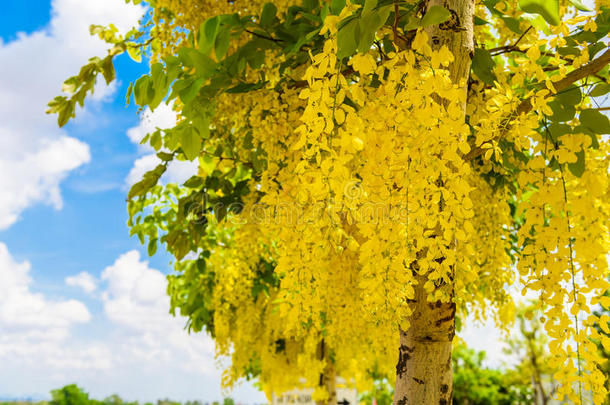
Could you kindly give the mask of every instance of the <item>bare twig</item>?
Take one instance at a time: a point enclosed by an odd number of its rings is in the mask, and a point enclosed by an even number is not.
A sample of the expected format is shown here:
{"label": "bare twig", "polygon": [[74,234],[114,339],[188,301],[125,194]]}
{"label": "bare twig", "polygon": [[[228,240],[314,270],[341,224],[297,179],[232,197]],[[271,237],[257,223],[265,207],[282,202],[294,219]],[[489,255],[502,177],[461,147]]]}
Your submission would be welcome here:
{"label": "bare twig", "polygon": [[495,53],[494,56],[503,53],[509,52],[515,50],[519,50],[517,47],[520,42],[525,36],[533,27],[534,26],[530,26],[527,30],[524,31],[514,44],[490,49],[489,50],[490,53]]}

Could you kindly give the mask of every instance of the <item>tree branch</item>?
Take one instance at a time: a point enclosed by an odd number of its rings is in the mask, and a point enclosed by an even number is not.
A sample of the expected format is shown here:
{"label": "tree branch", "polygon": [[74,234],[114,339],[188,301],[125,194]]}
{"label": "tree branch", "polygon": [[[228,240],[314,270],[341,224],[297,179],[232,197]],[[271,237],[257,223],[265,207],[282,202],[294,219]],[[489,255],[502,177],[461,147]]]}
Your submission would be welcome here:
{"label": "tree branch", "polygon": [[[568,74],[562,79],[555,83],[554,86],[557,92],[564,90],[574,83],[591,75],[595,75],[607,65],[610,64],[610,50],[607,50],[604,54],[585,65],[579,68],[574,70]],[[520,102],[513,116],[518,116],[530,112],[532,108],[531,97]],[[464,156],[464,160],[471,160],[483,154],[485,150],[481,148],[474,148]],[[493,140],[498,140],[508,132],[511,128],[510,124]],[[546,97],[550,97],[554,95],[553,93],[549,93]]]}
{"label": "tree branch", "polygon": [[534,27],[530,25],[530,27],[522,33],[520,37],[518,38],[514,44],[490,49],[488,51],[491,53],[498,52],[491,56],[493,56],[500,55],[498,54],[509,52],[515,50],[520,50],[517,47],[520,42],[525,36],[525,35]]}
{"label": "tree branch", "polygon": [[280,39],[279,39],[264,35],[248,29],[244,29],[244,31],[254,36],[277,43],[279,43],[284,42]]}
{"label": "tree branch", "polygon": [[[288,87],[294,89],[303,88],[308,86],[308,84],[307,80],[300,80],[290,83]],[[340,72],[342,76],[348,76],[356,72],[354,70],[352,67],[350,67]]]}

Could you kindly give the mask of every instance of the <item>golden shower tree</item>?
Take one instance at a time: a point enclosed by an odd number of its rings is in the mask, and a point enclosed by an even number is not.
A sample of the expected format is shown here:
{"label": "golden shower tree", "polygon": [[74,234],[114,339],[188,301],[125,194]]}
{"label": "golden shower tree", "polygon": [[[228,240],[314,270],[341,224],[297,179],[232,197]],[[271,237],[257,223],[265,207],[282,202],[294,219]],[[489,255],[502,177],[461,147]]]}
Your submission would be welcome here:
{"label": "golden shower tree", "polygon": [[[315,387],[318,401],[333,403],[336,374],[357,385],[367,384],[372,369],[395,380],[395,404],[450,404],[452,396],[451,352],[456,320],[490,317],[502,329],[513,321],[512,285],[519,285],[539,302],[560,397],[580,404],[591,398],[600,404],[606,395],[595,338],[610,348],[610,340],[595,327],[608,331],[608,320],[592,314],[597,305],[610,306],[607,290],[610,198],[608,173],[610,125],[602,103],[608,91],[610,8],[601,1],[590,11],[578,0],[427,0],[416,2],[397,0],[280,0],[274,1],[150,0],[151,12],[139,27],[122,36],[112,27],[92,27],[92,31],[113,45],[106,58],[94,58],[63,85],[66,94],[51,101],[50,109],[64,126],[101,74],[108,82],[114,79],[113,56],[126,52],[136,60],[146,55],[151,69],[131,86],[126,97],[153,111],[161,102],[171,103],[180,115],[175,127],[150,133],[143,141],[158,151],[159,165],[131,188],[128,198],[131,231],[154,253],[161,242],[176,259],[176,272],[168,278],[172,307],[188,317],[191,330],[206,330],[215,337],[218,355],[231,357],[223,383],[230,386],[243,377],[257,376],[268,394],[300,386]],[[185,184],[164,184],[160,179],[173,160],[197,161],[199,169]]]}

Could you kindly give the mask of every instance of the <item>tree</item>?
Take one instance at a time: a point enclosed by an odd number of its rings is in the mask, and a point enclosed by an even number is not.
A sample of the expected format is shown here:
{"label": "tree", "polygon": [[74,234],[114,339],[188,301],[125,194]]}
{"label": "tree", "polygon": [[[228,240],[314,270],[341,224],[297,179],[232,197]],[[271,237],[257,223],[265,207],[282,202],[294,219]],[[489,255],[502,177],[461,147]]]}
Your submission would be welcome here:
{"label": "tree", "polygon": [[460,344],[453,352],[454,390],[453,403],[457,405],[502,405],[533,404],[534,396],[528,381],[522,382],[519,370],[511,370],[491,369],[483,367],[483,361],[485,357],[485,352],[477,351]]}
{"label": "tree", "polygon": [[[603,344],[600,336],[594,336],[593,340],[597,346],[604,360],[599,366],[605,378],[605,388],[610,392],[610,346]],[[600,322],[596,326],[596,332],[605,337],[610,337],[610,310],[601,308],[594,313],[600,318]],[[606,405],[610,405],[610,394],[608,393],[603,404]],[[604,293],[604,296],[610,298],[610,289]]]}
{"label": "tree", "polygon": [[[94,58],[63,85],[67,94],[52,100],[50,109],[64,126],[101,74],[108,83],[114,79],[113,57],[125,51],[138,60],[143,53],[151,58],[150,72],[131,85],[127,99],[153,110],[162,102],[173,103],[181,118],[174,128],[154,131],[143,140],[158,151],[159,165],[131,188],[128,197],[131,229],[154,253],[160,241],[175,256],[177,273],[169,279],[173,306],[189,317],[193,330],[207,329],[216,338],[218,354],[232,356],[224,384],[256,374],[268,392],[280,392],[305,381],[322,401],[333,402],[332,376],[338,374],[360,385],[375,367],[395,382],[395,404],[450,404],[452,396],[451,352],[456,320],[471,311],[482,315],[490,308],[500,328],[511,320],[512,300],[506,287],[518,277],[528,292],[537,293],[559,386],[557,396],[579,403],[588,390],[600,404],[606,394],[599,353],[590,339],[600,318],[590,312],[593,305],[610,301],[599,296],[608,288],[608,160],[610,123],[595,98],[607,94],[610,53],[604,40],[610,30],[610,9],[602,1],[592,14],[578,0],[487,0],[480,4],[463,0],[413,2],[397,0],[280,0],[262,5],[259,1],[151,0],[152,18],[122,37],[114,28],[92,27],[92,31],[113,45],[106,58]],[[174,159],[197,160],[200,169],[183,186],[157,184]]]}
{"label": "tree", "polygon": [[548,405],[556,388],[553,380],[553,376],[557,370],[553,369],[550,365],[550,357],[547,351],[548,339],[544,332],[541,321],[542,313],[536,309],[536,303],[518,306],[517,323],[519,332],[508,338],[509,353],[518,357],[520,361],[516,368],[516,373],[520,378],[522,384],[531,383],[534,393],[531,403],[538,405]]}
{"label": "tree", "polygon": [[51,405],[89,405],[90,401],[88,393],[85,392],[75,384],[70,384],[56,390],[52,390],[51,393],[52,398],[50,402]]}
{"label": "tree", "polygon": [[[533,388],[527,376],[523,376],[521,367],[505,369],[493,369],[482,366],[485,358],[485,352],[473,349],[460,342],[454,346],[452,358],[454,378],[453,387],[453,403],[457,405],[503,405],[534,404]],[[372,388],[366,392],[360,397],[360,401],[366,404],[388,405],[392,403],[393,390],[386,380],[377,378]]]}

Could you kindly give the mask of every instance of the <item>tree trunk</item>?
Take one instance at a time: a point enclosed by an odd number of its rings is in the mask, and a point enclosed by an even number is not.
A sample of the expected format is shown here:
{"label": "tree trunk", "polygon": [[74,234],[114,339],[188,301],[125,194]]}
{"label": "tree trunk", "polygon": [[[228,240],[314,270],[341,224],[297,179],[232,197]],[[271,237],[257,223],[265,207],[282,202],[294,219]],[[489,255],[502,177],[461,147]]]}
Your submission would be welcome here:
{"label": "tree trunk", "polygon": [[415,302],[412,303],[414,312],[410,319],[411,325],[407,331],[401,331],[398,363],[396,367],[397,375],[394,400],[395,405],[450,405],[452,400],[452,380],[453,376],[451,359],[452,343],[455,332],[455,303],[427,302],[427,295],[422,286],[426,278],[419,276],[419,284],[416,289]]}
{"label": "tree trunk", "polygon": [[[406,331],[401,331],[398,363],[396,367],[397,375],[394,399],[394,405],[448,405],[452,404],[453,380],[451,357],[452,343],[455,332],[455,303],[428,302],[426,293],[423,286],[427,276],[416,276],[418,283],[415,287],[415,299],[412,305],[414,311],[410,318],[410,328]],[[474,0],[428,0],[426,6],[427,10],[432,6],[442,6],[450,11],[451,17],[446,22],[426,29],[432,49],[438,49],[444,44],[454,54],[454,61],[449,67],[450,75],[455,84],[463,83],[463,92],[466,92],[472,58],[474,54]],[[465,118],[465,104],[463,110]]]}
{"label": "tree trunk", "polygon": [[316,401],[316,405],[336,405],[337,403],[336,383],[337,377],[335,368],[330,355],[328,347],[323,338],[318,345],[318,355],[320,359],[324,359],[326,363],[323,372],[320,376],[319,386],[325,388],[329,394],[327,401]]}

